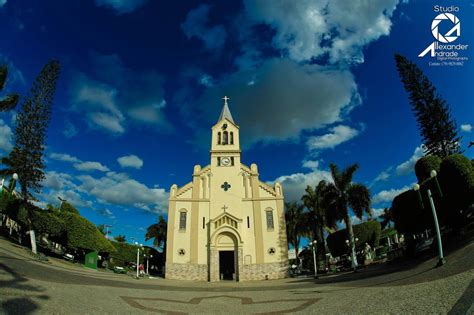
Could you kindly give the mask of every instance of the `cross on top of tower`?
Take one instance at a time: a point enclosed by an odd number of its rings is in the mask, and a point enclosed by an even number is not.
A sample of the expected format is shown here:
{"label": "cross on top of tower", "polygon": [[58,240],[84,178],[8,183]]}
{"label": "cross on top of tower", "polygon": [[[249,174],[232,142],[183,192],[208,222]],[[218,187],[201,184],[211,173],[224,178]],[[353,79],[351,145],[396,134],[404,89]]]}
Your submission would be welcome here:
{"label": "cross on top of tower", "polygon": [[224,100],[224,105],[228,105],[227,101],[231,99],[230,98],[226,96],[225,95],[222,99]]}

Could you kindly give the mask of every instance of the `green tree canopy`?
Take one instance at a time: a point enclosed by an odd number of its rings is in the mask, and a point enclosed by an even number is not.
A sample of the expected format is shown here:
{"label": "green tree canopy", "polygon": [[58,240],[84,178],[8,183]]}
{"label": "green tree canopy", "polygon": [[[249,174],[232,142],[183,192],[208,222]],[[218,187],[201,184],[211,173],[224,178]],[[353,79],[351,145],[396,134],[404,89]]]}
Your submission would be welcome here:
{"label": "green tree canopy", "polygon": [[295,202],[284,203],[286,209],[285,214],[287,237],[288,242],[292,245],[295,250],[296,255],[298,258],[301,237],[308,234],[308,230],[307,217],[304,212],[304,207],[302,204]]}
{"label": "green tree canopy", "polygon": [[395,57],[397,68],[402,82],[409,96],[410,102],[412,106],[412,110],[415,115],[427,155],[436,155],[442,157],[461,152],[459,144],[461,139],[458,132],[455,120],[451,116],[449,107],[445,100],[437,93],[436,89],[418,66],[402,55],[396,54]]}
{"label": "green tree canopy", "polygon": [[416,162],[415,167],[415,172],[419,183],[423,182],[431,177],[431,171],[434,170],[437,172],[440,172],[441,159],[439,156],[433,155],[429,155],[421,158]]}
{"label": "green tree canopy", "polygon": [[51,114],[54,94],[60,70],[60,66],[58,61],[54,60],[46,64],[34,82],[29,95],[25,99],[20,110],[17,115],[15,131],[14,135],[15,145],[9,156],[13,168],[18,175],[23,199],[26,204],[28,199],[33,198],[32,192],[39,193],[42,187],[41,182],[45,178],[44,171],[44,166],[43,153],[45,146],[45,138]]}
{"label": "green tree canopy", "polygon": [[160,215],[158,222],[149,226],[146,233],[145,238],[146,241],[153,239],[153,245],[157,248],[163,247],[163,252],[167,251],[166,250],[167,228],[167,223],[164,218],[164,217]]}
{"label": "green tree canopy", "polygon": [[106,252],[112,252],[116,250],[112,245],[97,228],[96,226],[86,219],[77,214],[69,212],[59,212],[59,217],[66,223],[66,229],[67,247],[74,249],[82,249]]}
{"label": "green tree canopy", "polygon": [[328,183],[324,199],[325,206],[327,210],[327,220],[330,225],[334,227],[337,221],[344,221],[348,232],[352,255],[353,267],[357,267],[357,262],[355,252],[355,243],[351,217],[349,213],[349,208],[351,208],[356,217],[361,218],[365,212],[371,216],[370,205],[370,192],[366,186],[352,182],[353,175],[358,168],[357,164],[351,165],[341,172],[335,164],[330,164],[331,172],[333,183]]}
{"label": "green tree canopy", "polygon": [[[380,238],[381,232],[381,225],[378,221],[373,220],[358,224],[353,226],[354,235],[358,240],[356,243],[356,249],[363,249],[366,242],[373,248],[379,245]],[[334,257],[349,253],[349,248],[346,243],[346,240],[349,240],[349,234],[347,229],[343,229],[335,232],[329,235],[328,236],[326,241],[329,249],[331,253]]]}
{"label": "green tree canopy", "polygon": [[[17,104],[19,100],[19,95],[17,94],[10,94],[2,98],[0,98],[0,112],[7,111],[13,109]],[[4,89],[6,82],[8,74],[8,67],[5,65],[1,65],[0,68],[0,92]]]}

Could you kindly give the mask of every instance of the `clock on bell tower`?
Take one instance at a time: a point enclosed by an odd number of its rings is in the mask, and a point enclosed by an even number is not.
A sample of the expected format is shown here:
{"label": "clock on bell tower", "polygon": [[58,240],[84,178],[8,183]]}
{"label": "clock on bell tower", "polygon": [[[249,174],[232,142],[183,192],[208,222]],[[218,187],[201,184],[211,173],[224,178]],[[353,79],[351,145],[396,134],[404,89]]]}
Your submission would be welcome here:
{"label": "clock on bell tower", "polygon": [[240,163],[240,155],[239,128],[235,123],[230,112],[228,104],[228,100],[231,100],[226,96],[223,97],[224,103],[218,122],[212,128],[211,162],[211,166],[224,167],[239,167]]}

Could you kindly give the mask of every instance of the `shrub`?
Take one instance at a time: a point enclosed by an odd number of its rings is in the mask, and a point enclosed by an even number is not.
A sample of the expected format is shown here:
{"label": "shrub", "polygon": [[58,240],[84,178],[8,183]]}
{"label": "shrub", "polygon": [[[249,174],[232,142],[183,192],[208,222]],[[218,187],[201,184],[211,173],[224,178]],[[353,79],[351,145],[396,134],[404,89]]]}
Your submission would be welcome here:
{"label": "shrub", "polygon": [[[110,253],[109,258],[111,258],[112,266],[119,266],[124,267],[130,262],[136,262],[137,250],[137,246],[129,244],[112,241],[113,246],[116,248],[116,252]],[[141,255],[140,259],[143,259],[143,255]]]}
{"label": "shrub", "polygon": [[39,233],[39,234],[46,235],[49,239],[57,241],[57,243],[64,243],[66,231],[66,226],[65,221],[61,219],[54,213],[46,210],[37,209],[32,212],[32,218],[33,229]]}
{"label": "shrub", "polygon": [[430,174],[432,170],[436,170],[439,174],[440,170],[440,166],[442,161],[440,157],[433,155],[428,155],[430,156],[425,156],[421,158],[416,162],[415,167],[415,172],[419,183],[420,183],[430,178]]}
{"label": "shrub", "polygon": [[395,227],[399,232],[404,233],[413,234],[421,232],[432,225],[432,216],[430,206],[425,187],[422,186],[420,193],[424,207],[422,209],[419,198],[418,193],[411,189],[404,192],[395,197],[392,203],[392,210]]}
{"label": "shrub", "polygon": [[458,211],[467,209],[470,205],[474,203],[474,169],[470,160],[466,157],[460,154],[456,154],[447,157],[442,161],[439,178],[440,184],[445,198],[445,207],[450,210],[448,214],[451,223],[457,220],[462,220]]}
{"label": "shrub", "polygon": [[112,252],[116,250],[108,240],[97,230],[96,226],[86,219],[77,214],[70,212],[60,212],[59,217],[66,223],[66,246],[72,249],[82,249],[106,252]]}
{"label": "shrub", "polygon": [[[357,225],[353,225],[354,236],[360,240],[356,244],[357,249],[361,249],[364,248],[366,242],[373,248],[378,246],[380,238],[381,230],[381,224],[377,221],[369,221]],[[333,233],[328,236],[326,240],[329,249],[331,253],[334,257],[342,255],[348,253],[348,248],[345,242],[349,238],[348,234],[347,229],[343,229]]]}

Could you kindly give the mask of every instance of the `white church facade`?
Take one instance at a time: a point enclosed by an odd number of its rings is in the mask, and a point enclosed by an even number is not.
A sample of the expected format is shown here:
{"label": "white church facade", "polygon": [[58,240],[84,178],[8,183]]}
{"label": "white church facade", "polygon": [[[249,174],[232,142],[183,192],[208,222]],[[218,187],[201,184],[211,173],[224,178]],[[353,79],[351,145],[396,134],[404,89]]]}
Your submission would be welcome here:
{"label": "white church facade", "polygon": [[171,279],[211,281],[230,280],[242,281],[285,278],[287,274],[288,262],[288,250],[284,209],[284,200],[282,186],[277,182],[273,187],[260,181],[257,165],[253,164],[249,167],[241,163],[241,154],[239,136],[239,128],[233,120],[227,102],[228,98],[224,96],[224,105],[218,121],[212,128],[211,160],[209,165],[202,167],[196,164],[192,177],[192,181],[181,187],[173,185],[170,190],[169,203],[165,277]]}

